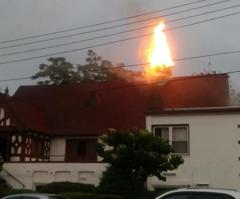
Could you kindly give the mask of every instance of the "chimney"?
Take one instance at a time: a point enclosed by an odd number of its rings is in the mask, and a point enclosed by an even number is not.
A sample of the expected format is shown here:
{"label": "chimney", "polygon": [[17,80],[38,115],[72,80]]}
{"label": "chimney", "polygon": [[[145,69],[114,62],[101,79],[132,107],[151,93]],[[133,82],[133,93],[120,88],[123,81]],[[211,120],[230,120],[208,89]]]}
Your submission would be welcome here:
{"label": "chimney", "polygon": [[4,91],[4,94],[7,96],[9,96],[9,90],[7,86]]}

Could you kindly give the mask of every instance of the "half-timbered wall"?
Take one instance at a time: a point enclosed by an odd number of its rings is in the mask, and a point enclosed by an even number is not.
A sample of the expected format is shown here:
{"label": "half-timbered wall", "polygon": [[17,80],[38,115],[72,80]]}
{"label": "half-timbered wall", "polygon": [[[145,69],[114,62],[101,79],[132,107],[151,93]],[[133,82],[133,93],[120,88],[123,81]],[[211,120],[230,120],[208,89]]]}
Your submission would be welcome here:
{"label": "half-timbered wall", "polygon": [[6,109],[2,106],[0,106],[0,128],[4,128],[8,127],[7,128],[11,127],[15,127],[15,124],[5,110]]}
{"label": "half-timbered wall", "polygon": [[45,161],[49,161],[50,151],[50,141],[49,137],[40,135],[31,135],[31,134],[26,136],[24,145],[25,145],[24,157],[23,161],[29,162],[33,162],[38,161],[38,162]]}
{"label": "half-timbered wall", "polygon": [[11,137],[10,157],[10,161],[21,161],[21,158],[23,150],[23,136],[21,135],[13,134]]}
{"label": "half-timbered wall", "polygon": [[48,137],[46,136],[27,134],[28,135],[22,134],[12,134],[11,137],[10,161],[17,162],[34,162],[49,161],[50,149],[50,141]]}
{"label": "half-timbered wall", "polygon": [[8,141],[9,139],[9,161],[12,162],[32,162],[39,161],[37,162],[45,161],[49,161],[50,151],[50,138],[47,136],[34,132],[28,132],[21,127],[17,126],[15,121],[3,105],[0,105],[0,134],[2,130],[2,133]]}

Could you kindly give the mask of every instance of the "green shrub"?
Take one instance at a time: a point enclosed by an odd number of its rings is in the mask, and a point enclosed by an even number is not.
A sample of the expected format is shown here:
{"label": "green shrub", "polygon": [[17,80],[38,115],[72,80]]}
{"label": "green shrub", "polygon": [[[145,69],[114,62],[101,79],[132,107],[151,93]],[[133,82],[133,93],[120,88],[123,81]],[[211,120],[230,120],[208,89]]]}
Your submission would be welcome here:
{"label": "green shrub", "polygon": [[10,191],[6,194],[11,195],[16,194],[31,193],[35,193],[35,191],[28,189],[10,189],[12,190],[8,190]]}
{"label": "green shrub", "polygon": [[8,193],[12,188],[7,184],[6,180],[0,177],[0,198],[4,196],[8,195]]}
{"label": "green shrub", "polygon": [[97,191],[100,193],[106,194],[123,195],[132,195],[134,196],[146,194],[144,193],[148,191],[147,190],[146,187],[142,187],[142,183],[139,183],[133,180],[129,180],[131,179],[131,177],[124,173],[125,174],[118,172],[115,171],[117,170],[110,166],[104,171],[98,187],[97,186]]}
{"label": "green shrub", "polygon": [[76,192],[91,193],[95,191],[95,189],[94,185],[78,183],[66,182],[55,182],[48,184],[44,185],[38,190],[39,192],[50,193],[54,193],[56,194],[64,192]]}
{"label": "green shrub", "polygon": [[1,187],[0,185],[0,198],[5,196],[9,194],[8,193],[12,190],[11,189],[10,187]]}
{"label": "green shrub", "polygon": [[8,187],[6,180],[0,177],[0,187]]}
{"label": "green shrub", "polygon": [[122,197],[121,196],[113,195],[107,195],[92,193],[62,193],[61,195],[69,199],[122,199]]}

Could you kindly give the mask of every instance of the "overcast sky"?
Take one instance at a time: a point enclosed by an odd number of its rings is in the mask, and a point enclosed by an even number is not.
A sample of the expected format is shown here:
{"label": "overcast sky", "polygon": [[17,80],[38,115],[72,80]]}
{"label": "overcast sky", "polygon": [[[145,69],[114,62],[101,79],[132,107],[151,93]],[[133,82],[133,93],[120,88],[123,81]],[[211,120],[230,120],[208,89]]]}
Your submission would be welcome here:
{"label": "overcast sky", "polygon": [[[3,41],[41,34],[49,33],[103,22],[163,9],[187,3],[195,2],[197,0],[88,0],[86,1],[80,0],[0,0],[0,42]],[[211,21],[167,32],[168,38],[174,59],[210,54],[228,51],[240,50],[240,13],[229,17]],[[164,19],[166,21],[178,19],[184,17],[225,8],[236,5],[234,8],[224,10],[214,13],[166,24],[168,29],[215,17],[233,13],[240,11],[240,0],[232,0],[199,9],[173,15],[168,15],[171,13],[224,1],[222,0],[208,0],[203,2],[189,5],[176,9],[169,10],[138,18],[131,19],[89,28],[38,38],[8,43],[0,43],[0,48],[6,46],[45,39],[87,31],[129,22],[135,22],[141,19],[157,16],[167,15]],[[141,35],[152,32],[152,27],[142,30],[109,37],[104,39],[100,39],[44,50],[9,56],[1,56],[0,58],[0,80],[11,78],[18,78],[30,76],[37,72],[39,64],[46,62],[47,57],[28,61],[5,64],[1,64],[3,62],[50,54],[52,53],[88,47],[94,45]],[[122,62],[126,64],[146,63],[146,49],[150,41],[151,37],[141,37],[141,38],[95,48],[91,48],[98,54],[114,63]],[[224,72],[239,70],[240,66],[239,54],[225,55],[212,57],[175,62],[174,71],[174,76],[190,75],[195,72],[201,72],[204,70],[214,70]],[[144,26],[149,26],[161,20],[158,19],[107,30],[61,39],[22,46],[0,49],[0,55],[10,53],[60,44],[68,42],[73,42],[81,40]],[[87,50],[84,50],[56,56],[64,56],[69,61],[73,63],[84,63],[85,61]],[[34,84],[35,81],[25,80],[23,81],[0,82],[0,88],[3,89],[8,85],[12,94],[19,85],[25,85]],[[234,88],[240,87],[238,79],[240,74],[236,74],[232,76]]]}

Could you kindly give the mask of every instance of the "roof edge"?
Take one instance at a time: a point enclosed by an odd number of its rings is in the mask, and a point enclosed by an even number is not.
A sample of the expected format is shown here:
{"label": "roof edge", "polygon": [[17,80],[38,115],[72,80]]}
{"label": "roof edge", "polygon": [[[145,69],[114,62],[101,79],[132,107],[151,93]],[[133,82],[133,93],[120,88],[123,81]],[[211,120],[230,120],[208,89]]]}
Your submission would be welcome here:
{"label": "roof edge", "polygon": [[223,107],[204,107],[188,108],[184,108],[170,109],[154,110],[150,110],[145,113],[148,115],[153,115],[170,114],[183,114],[200,113],[240,113],[240,106],[225,106]]}

